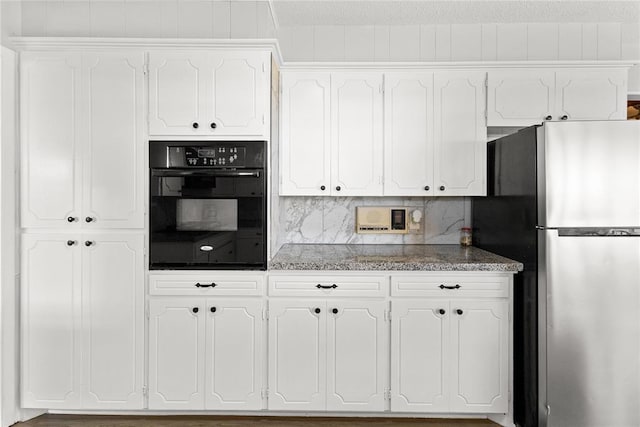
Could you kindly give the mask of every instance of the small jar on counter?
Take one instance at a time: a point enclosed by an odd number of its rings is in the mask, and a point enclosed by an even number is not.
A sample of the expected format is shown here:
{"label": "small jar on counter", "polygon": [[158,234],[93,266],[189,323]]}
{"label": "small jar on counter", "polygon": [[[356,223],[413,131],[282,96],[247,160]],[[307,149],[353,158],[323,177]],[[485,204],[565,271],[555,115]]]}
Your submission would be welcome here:
{"label": "small jar on counter", "polygon": [[460,245],[463,246],[471,246],[472,244],[472,229],[469,227],[462,227],[460,230]]}

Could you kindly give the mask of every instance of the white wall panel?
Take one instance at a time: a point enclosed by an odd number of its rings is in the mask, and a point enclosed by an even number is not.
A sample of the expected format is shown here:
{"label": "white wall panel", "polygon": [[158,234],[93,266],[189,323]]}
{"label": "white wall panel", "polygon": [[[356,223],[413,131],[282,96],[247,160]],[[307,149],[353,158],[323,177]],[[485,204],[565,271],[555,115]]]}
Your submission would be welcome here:
{"label": "white wall panel", "polygon": [[420,30],[420,59],[423,61],[434,61],[436,57],[436,30],[435,25],[421,25]]}
{"label": "white wall panel", "polygon": [[375,59],[374,26],[349,26],[345,28],[345,59],[356,61],[374,61]]}
{"label": "white wall panel", "polygon": [[274,22],[271,15],[271,11],[268,3],[264,2],[257,2],[256,6],[257,22],[257,38],[276,38],[276,30]]}
{"label": "white wall panel", "polygon": [[126,18],[125,29],[127,37],[155,37],[160,34],[161,22],[161,15],[160,2],[148,2],[140,0],[138,1],[126,1]]}
{"label": "white wall panel", "polygon": [[594,23],[582,24],[582,60],[593,60],[597,59],[597,43],[598,39],[597,32],[597,24]]}
{"label": "white wall panel", "polygon": [[344,26],[338,25],[324,25],[322,26],[316,26],[314,33],[315,52],[314,59],[320,61],[328,61],[335,60],[340,61],[345,59],[345,45]]}
{"label": "white wall panel", "polygon": [[63,36],[81,36],[90,34],[90,6],[89,2],[83,1],[67,1],[63,2],[47,2],[46,8],[47,24],[47,33]]}
{"label": "white wall panel", "polygon": [[229,1],[217,1],[213,3],[213,38],[231,38],[231,7]]}
{"label": "white wall panel", "polygon": [[395,25],[390,27],[389,33],[390,57],[391,61],[416,61],[420,59],[420,25]]}
{"label": "white wall panel", "polygon": [[90,13],[90,17],[91,35],[97,37],[122,37],[125,33],[125,19],[126,13],[124,1],[105,1],[101,2],[95,2],[91,4]]}
{"label": "white wall panel", "polygon": [[209,38],[213,37],[213,22],[212,18],[213,14],[212,3],[209,1],[183,1],[178,3],[178,36],[184,38]]}
{"label": "white wall panel", "polygon": [[162,37],[174,38],[178,37],[178,0],[172,0],[170,1],[162,1],[160,5],[160,19],[161,23],[160,28],[160,33]]}
{"label": "white wall panel", "polygon": [[560,24],[558,30],[558,58],[562,60],[580,60],[582,57],[582,24],[576,23],[567,23],[565,24]]}
{"label": "white wall panel", "polygon": [[374,31],[374,55],[376,61],[385,61],[389,60],[390,54],[389,26],[375,26]]}
{"label": "white wall panel", "polygon": [[503,60],[507,61],[512,60],[527,60],[527,24],[497,24],[497,60]]}
{"label": "white wall panel", "polygon": [[482,60],[482,28],[480,24],[455,24],[451,26],[451,60],[456,61],[478,61]]}
{"label": "white wall panel", "polygon": [[527,60],[557,60],[558,58],[559,43],[558,24],[552,23],[533,23],[527,25]]}
{"label": "white wall panel", "polygon": [[481,29],[482,27],[482,60],[489,61],[495,61],[497,58],[497,28],[496,24],[482,24]]}
{"label": "white wall panel", "polygon": [[436,60],[441,61],[447,61],[451,60],[451,25],[436,25]]}
{"label": "white wall panel", "polygon": [[46,1],[37,1],[22,1],[22,35],[27,36],[45,35],[47,18],[46,9]]}
{"label": "white wall panel", "polygon": [[230,18],[231,38],[257,38],[257,9],[256,2],[242,2],[234,1],[230,3]]}
{"label": "white wall panel", "polygon": [[597,44],[598,48],[597,55],[597,60],[613,60],[620,59],[621,55],[621,25],[618,23],[600,23],[598,26],[598,35]]}

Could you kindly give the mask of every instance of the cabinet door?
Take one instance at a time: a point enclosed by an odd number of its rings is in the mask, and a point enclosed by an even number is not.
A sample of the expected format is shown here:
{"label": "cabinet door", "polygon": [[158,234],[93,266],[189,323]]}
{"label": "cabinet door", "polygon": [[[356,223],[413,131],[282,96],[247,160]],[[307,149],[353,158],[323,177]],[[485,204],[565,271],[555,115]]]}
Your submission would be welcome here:
{"label": "cabinet door", "polygon": [[330,195],[330,168],[330,73],[282,73],[281,122],[281,178],[280,195]]}
{"label": "cabinet door", "polygon": [[332,195],[343,196],[382,196],[382,75],[378,73],[337,73],[331,75],[331,125],[332,129],[331,146],[331,167]]}
{"label": "cabinet door", "polygon": [[546,70],[490,70],[488,73],[487,126],[527,126],[541,123],[548,117],[553,117],[554,111],[555,78],[554,71]]}
{"label": "cabinet door", "polygon": [[269,108],[270,82],[270,56],[268,52],[224,52],[211,55],[211,68],[209,68],[211,82],[211,92],[204,94],[207,101],[212,103],[211,114],[202,125],[206,128],[207,133],[214,135],[244,135],[259,136],[265,139],[269,138],[268,114]]}
{"label": "cabinet door", "polygon": [[384,195],[415,196],[428,196],[434,194],[433,167],[433,73],[386,73],[384,80],[385,87],[384,94]]}
{"label": "cabinet door", "polygon": [[449,391],[450,383],[448,374],[450,325],[449,319],[451,315],[448,301],[424,299],[426,300],[401,300],[392,302],[393,320],[391,324],[391,410],[399,412],[449,412]]}
{"label": "cabinet door", "polygon": [[504,413],[508,411],[508,309],[506,301],[457,301],[451,300],[451,341],[452,345],[451,354],[452,367],[451,372],[451,412]]}
{"label": "cabinet door", "polygon": [[434,77],[435,99],[435,139],[435,155],[434,172],[435,196],[482,196],[486,194],[486,144],[484,72],[462,72],[436,73]]}
{"label": "cabinet door", "polygon": [[83,206],[81,220],[85,226],[101,228],[144,228],[144,212],[143,181],[145,160],[143,154],[143,88],[144,76],[143,71],[144,53],[120,54],[101,53],[87,55],[85,59],[86,67],[86,75],[83,92],[87,102],[86,118],[81,121],[88,127],[83,166]]}
{"label": "cabinet door", "polygon": [[210,110],[211,100],[206,99],[206,95],[211,93],[210,84],[210,77],[207,73],[208,63],[208,55],[201,52],[165,53],[149,53],[149,135],[188,135],[209,134],[207,129]]}
{"label": "cabinet door", "polygon": [[326,303],[321,300],[282,300],[270,299],[269,304],[269,394],[268,407],[272,410],[324,410],[326,390]]}
{"label": "cabinet door", "polygon": [[22,345],[21,358],[22,364],[21,387],[22,399],[21,406],[26,408],[81,409],[81,380],[80,376],[81,358],[80,340],[77,333],[80,329],[81,313],[80,268],[81,257],[80,234],[59,234],[37,235],[26,234],[22,236],[21,279],[21,337]]}
{"label": "cabinet door", "polygon": [[262,409],[263,362],[264,358],[262,341],[263,327],[263,304],[261,299],[208,299],[206,309],[206,331],[205,388],[206,392],[205,409],[254,410]]}
{"label": "cabinet door", "polygon": [[384,393],[388,376],[388,357],[387,332],[385,318],[385,302],[355,302],[347,300],[337,300],[327,302],[327,410],[364,411],[383,411],[385,407],[385,398]]}
{"label": "cabinet door", "polygon": [[158,298],[150,300],[149,341],[149,409],[204,409],[204,373],[205,337],[205,300],[201,298]]}
{"label": "cabinet door", "polygon": [[554,120],[574,120],[626,120],[626,110],[627,72],[623,70],[567,70],[556,72],[556,113]]}
{"label": "cabinet door", "polygon": [[144,315],[144,276],[143,235],[97,234],[85,234],[81,243],[83,253],[82,270],[83,378],[83,409],[139,409],[143,408]]}
{"label": "cabinet door", "polygon": [[68,219],[77,219],[80,215],[80,201],[79,146],[82,142],[79,130],[81,103],[80,89],[81,57],[75,54],[55,53],[48,54],[28,52],[21,54],[21,104],[21,227],[60,227],[78,224],[77,220],[69,224]]}

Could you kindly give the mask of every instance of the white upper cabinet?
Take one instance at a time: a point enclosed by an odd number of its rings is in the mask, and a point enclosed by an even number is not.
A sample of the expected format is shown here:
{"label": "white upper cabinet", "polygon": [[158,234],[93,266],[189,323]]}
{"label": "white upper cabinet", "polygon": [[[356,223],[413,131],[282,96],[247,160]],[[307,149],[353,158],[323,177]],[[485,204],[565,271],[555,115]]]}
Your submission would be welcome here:
{"label": "white upper cabinet", "polygon": [[330,193],[331,179],[330,136],[330,73],[291,72],[282,74],[281,123],[281,161],[280,165],[282,177],[279,194],[288,195],[326,195]]}
{"label": "white upper cabinet", "polygon": [[343,196],[382,195],[382,73],[333,73],[331,77],[331,121],[332,125],[331,150],[331,176],[332,194]]}
{"label": "white upper cabinet", "polygon": [[235,51],[201,52],[190,52],[153,52],[149,54],[149,135],[176,135],[185,136],[198,135],[214,138],[218,136],[244,136],[269,139],[270,73],[270,52],[254,51]]}
{"label": "white upper cabinet", "polygon": [[487,126],[527,126],[553,120],[613,120],[626,118],[627,71],[619,69],[541,69],[514,69],[492,70],[488,71]]}
{"label": "white upper cabinet", "polygon": [[21,67],[21,112],[22,148],[21,161],[22,191],[21,226],[25,228],[35,227],[142,228],[144,216],[143,179],[144,175],[143,140],[143,121],[144,55],[140,53],[107,53],[85,54],[63,53],[27,53],[22,54]]}
{"label": "white upper cabinet", "polygon": [[434,194],[433,167],[434,153],[433,128],[434,124],[433,73],[417,73],[397,72],[384,74],[384,195],[419,196],[429,196]]}
{"label": "white upper cabinet", "polygon": [[434,77],[435,122],[434,127],[434,176],[435,194],[443,196],[482,196],[486,194],[486,140],[487,136],[485,121],[485,83],[486,73],[482,71],[452,71],[436,73]]}

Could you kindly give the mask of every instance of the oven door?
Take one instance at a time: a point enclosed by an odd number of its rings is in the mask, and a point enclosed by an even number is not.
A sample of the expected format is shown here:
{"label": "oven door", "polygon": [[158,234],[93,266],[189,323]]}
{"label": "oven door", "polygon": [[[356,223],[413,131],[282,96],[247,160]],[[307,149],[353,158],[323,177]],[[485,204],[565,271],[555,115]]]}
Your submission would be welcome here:
{"label": "oven door", "polygon": [[261,169],[231,170],[199,169],[152,169],[150,179],[150,269],[266,269],[265,237],[266,207],[264,173]]}

